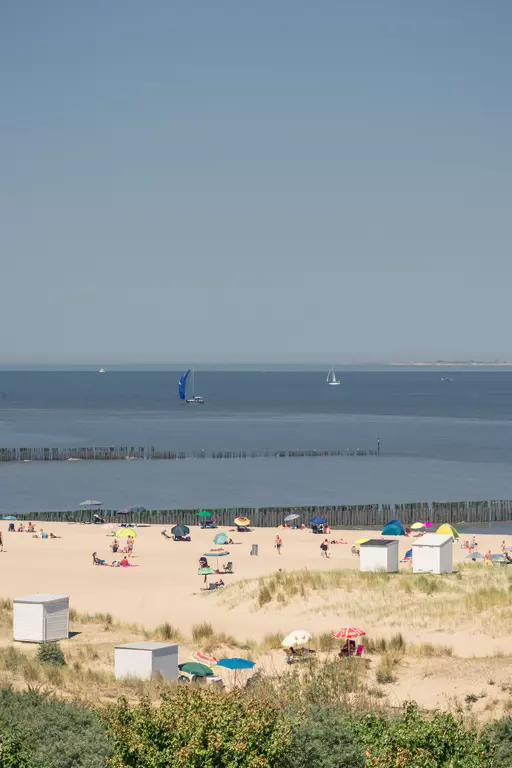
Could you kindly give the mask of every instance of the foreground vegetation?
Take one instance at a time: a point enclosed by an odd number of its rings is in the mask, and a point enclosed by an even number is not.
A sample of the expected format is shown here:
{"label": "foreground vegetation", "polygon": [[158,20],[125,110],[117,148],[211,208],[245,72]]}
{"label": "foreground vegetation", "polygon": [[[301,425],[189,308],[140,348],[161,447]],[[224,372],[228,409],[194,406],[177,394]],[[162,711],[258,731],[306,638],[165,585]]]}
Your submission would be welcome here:
{"label": "foreground vegetation", "polygon": [[344,664],[328,661],[295,668],[283,675],[253,677],[251,686],[226,692],[200,685],[174,685],[165,687],[158,704],[145,697],[135,704],[122,697],[108,706],[87,706],[60,701],[50,694],[32,689],[22,692],[0,689],[0,768],[188,768],[403,768],[491,768],[512,765],[512,719],[504,718],[479,728],[466,711],[425,713],[409,702],[396,711],[382,706],[365,687],[361,667],[354,659]]}

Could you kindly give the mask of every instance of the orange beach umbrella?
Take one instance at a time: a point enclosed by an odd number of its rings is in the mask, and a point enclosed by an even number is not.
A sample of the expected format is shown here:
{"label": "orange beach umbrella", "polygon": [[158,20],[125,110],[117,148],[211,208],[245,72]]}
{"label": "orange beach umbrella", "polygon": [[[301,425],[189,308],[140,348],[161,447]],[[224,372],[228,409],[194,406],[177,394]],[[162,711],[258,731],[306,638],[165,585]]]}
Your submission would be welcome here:
{"label": "orange beach umbrella", "polygon": [[250,521],[247,517],[241,516],[242,517],[238,517],[233,521],[236,525],[244,527],[249,525]]}

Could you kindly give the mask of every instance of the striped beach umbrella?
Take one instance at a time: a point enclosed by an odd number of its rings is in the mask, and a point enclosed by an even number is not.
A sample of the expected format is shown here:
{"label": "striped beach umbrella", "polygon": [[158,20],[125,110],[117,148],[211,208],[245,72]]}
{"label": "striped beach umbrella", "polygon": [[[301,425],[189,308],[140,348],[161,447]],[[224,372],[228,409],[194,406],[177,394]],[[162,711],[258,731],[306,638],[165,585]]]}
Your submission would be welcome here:
{"label": "striped beach umbrella", "polygon": [[245,527],[249,525],[250,524],[250,520],[246,517],[242,516],[235,518],[234,523],[238,526]]}
{"label": "striped beach umbrella", "polygon": [[366,631],[362,629],[355,627],[343,627],[331,636],[336,640],[348,639],[354,639],[366,635]]}
{"label": "striped beach umbrella", "polygon": [[192,656],[195,660],[210,667],[214,666],[218,663],[216,657],[209,655],[202,651],[198,650],[193,653]]}

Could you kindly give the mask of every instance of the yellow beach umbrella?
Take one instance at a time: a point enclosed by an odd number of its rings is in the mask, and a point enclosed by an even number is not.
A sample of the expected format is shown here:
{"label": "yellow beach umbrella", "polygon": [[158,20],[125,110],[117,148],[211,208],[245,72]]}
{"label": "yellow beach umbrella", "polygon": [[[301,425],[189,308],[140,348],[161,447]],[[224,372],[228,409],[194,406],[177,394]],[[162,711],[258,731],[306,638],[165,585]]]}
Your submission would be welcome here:
{"label": "yellow beach umbrella", "polygon": [[127,537],[131,536],[131,537],[135,538],[137,535],[136,531],[132,528],[128,527],[122,527],[117,531],[116,536],[117,537]]}
{"label": "yellow beach umbrella", "polygon": [[358,544],[360,544],[365,543],[370,540],[367,538],[360,538],[353,543]]}
{"label": "yellow beach umbrella", "polygon": [[459,533],[454,527],[447,523],[445,523],[438,528],[436,532],[438,534],[444,534],[452,536],[455,540],[459,538]]}
{"label": "yellow beach umbrella", "polygon": [[241,517],[237,517],[234,521],[235,524],[239,526],[244,527],[248,526],[250,524],[250,520],[246,517],[242,516]]}
{"label": "yellow beach umbrella", "polygon": [[423,522],[417,522],[413,524],[411,526],[412,531],[413,530],[419,530],[425,527]]}

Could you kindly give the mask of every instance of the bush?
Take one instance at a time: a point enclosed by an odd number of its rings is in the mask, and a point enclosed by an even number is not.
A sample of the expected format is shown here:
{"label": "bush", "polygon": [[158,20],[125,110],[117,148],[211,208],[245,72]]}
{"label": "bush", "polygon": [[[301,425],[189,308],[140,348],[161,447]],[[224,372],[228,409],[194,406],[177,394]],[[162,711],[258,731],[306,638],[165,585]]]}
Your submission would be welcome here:
{"label": "bush", "polygon": [[27,751],[20,736],[14,731],[5,731],[0,733],[0,768],[33,768],[34,764],[31,762]]}
{"label": "bush", "polygon": [[366,765],[363,749],[357,744],[354,734],[346,727],[346,718],[339,709],[315,706],[311,706],[306,712],[305,719],[298,722],[293,732],[289,755],[287,761],[288,768],[362,768]]}
{"label": "bush", "polygon": [[372,768],[489,768],[494,765],[492,748],[486,740],[480,738],[475,730],[465,728],[463,722],[449,713],[436,712],[431,716],[425,715],[421,716],[415,704],[404,705],[404,712],[401,718],[391,718],[383,714],[368,713],[350,720],[351,726],[367,756],[367,767]]}
{"label": "bush", "polygon": [[[26,768],[104,768],[107,757],[112,753],[103,725],[95,713],[85,708],[60,702],[47,695],[42,695],[34,691],[16,693],[8,689],[0,689],[0,716],[1,730],[5,732],[10,740],[9,750],[18,749],[19,762],[0,764],[1,768],[25,768],[23,751],[18,748],[22,743],[29,756]],[[16,737],[13,743],[13,733]]]}
{"label": "bush", "polygon": [[234,768],[281,768],[289,743],[289,728],[277,707],[271,702],[235,692],[227,693],[192,685],[175,687],[170,693],[163,695],[159,706],[155,707],[146,699],[132,709],[124,698],[105,710],[103,717],[114,745],[114,754],[107,764],[111,768],[199,768],[219,766]]}
{"label": "bush", "polygon": [[64,666],[66,663],[64,655],[62,650],[57,642],[43,642],[39,644],[38,653],[38,658],[40,662],[57,666]]}
{"label": "bush", "polygon": [[508,766],[512,765],[512,718],[504,718],[489,725],[485,731],[484,738],[488,739],[492,748],[495,750],[495,759],[496,765],[504,766]]}

